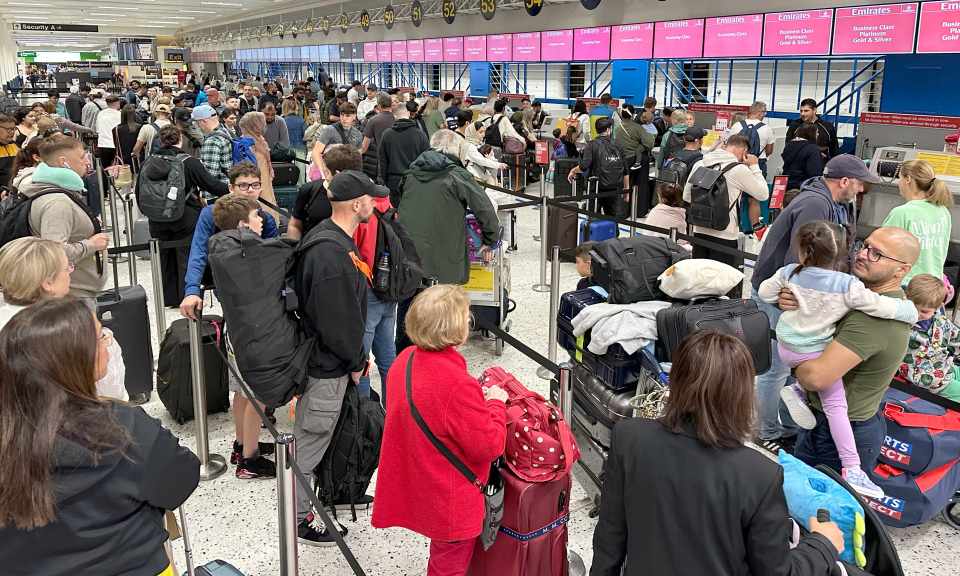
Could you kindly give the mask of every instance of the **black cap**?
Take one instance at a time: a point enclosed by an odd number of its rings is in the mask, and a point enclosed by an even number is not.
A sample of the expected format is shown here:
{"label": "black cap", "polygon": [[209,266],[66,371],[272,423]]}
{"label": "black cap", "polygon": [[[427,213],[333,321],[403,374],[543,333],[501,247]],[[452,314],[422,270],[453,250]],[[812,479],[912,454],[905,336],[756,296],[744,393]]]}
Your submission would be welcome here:
{"label": "black cap", "polygon": [[377,198],[384,198],[389,197],[389,189],[385,187],[376,185],[367,175],[359,171],[347,170],[338,173],[331,179],[327,186],[330,193],[330,201],[349,201],[368,195]]}
{"label": "black cap", "polygon": [[174,116],[178,124],[185,126],[191,126],[193,122],[192,110],[188,108],[184,107],[177,107],[174,112]]}
{"label": "black cap", "polygon": [[347,91],[342,90],[337,93],[337,98],[342,99],[347,99],[348,95]]}
{"label": "black cap", "polygon": [[685,132],[683,137],[685,141],[690,142],[694,142],[702,139],[706,136],[706,132],[704,129],[697,127],[689,127]]}

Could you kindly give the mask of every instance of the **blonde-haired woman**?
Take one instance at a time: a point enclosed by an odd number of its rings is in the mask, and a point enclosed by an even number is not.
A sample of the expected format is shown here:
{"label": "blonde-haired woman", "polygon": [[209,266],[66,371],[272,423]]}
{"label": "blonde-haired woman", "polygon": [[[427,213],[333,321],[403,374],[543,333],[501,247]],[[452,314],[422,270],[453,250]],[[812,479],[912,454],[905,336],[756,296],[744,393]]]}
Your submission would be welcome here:
{"label": "blonde-haired woman", "polygon": [[[456,349],[467,340],[471,322],[469,296],[459,285],[439,285],[429,288],[415,298],[406,317],[406,330],[413,344],[398,356],[387,378],[386,421],[381,450],[376,497],[371,524],[376,528],[404,527],[431,539],[427,575],[465,575],[484,516],[484,497],[431,443],[413,418],[408,394],[428,429],[483,482],[487,481],[491,462],[503,453],[506,438],[505,407],[506,393],[498,387],[483,389],[467,371],[466,362]],[[410,494],[418,494],[417,502],[411,502]]]}
{"label": "blonde-haired woman", "polygon": [[[0,303],[0,330],[4,327],[14,315],[27,307],[47,299],[62,298],[68,294],[70,287],[70,275],[75,265],[68,260],[62,244],[46,239],[31,236],[18,239],[8,243],[0,251],[0,289],[3,297]],[[97,393],[102,397],[128,401],[128,395],[124,384],[125,370],[120,345],[112,338],[108,348],[110,355],[106,375],[96,383]]]}
{"label": "blonde-haired woman", "polygon": [[937,178],[932,164],[924,160],[908,160],[901,165],[899,177],[899,193],[906,198],[906,203],[891,210],[882,225],[902,228],[914,234],[920,244],[921,250],[919,259],[902,281],[905,286],[915,275],[925,273],[939,278],[943,278],[943,267],[946,259],[952,225],[950,210],[954,205],[953,197],[945,182]]}
{"label": "blonde-haired woman", "polygon": [[[269,146],[263,136],[266,126],[265,115],[261,112],[247,112],[241,118],[238,123],[239,128],[242,135],[253,140],[252,148],[261,174],[261,189],[260,198],[276,206],[276,201],[272,183],[274,172],[270,160],[270,153]],[[275,221],[279,222],[279,215],[274,210],[264,207],[265,211],[271,214]]]}
{"label": "blonde-haired woman", "polygon": [[439,109],[440,99],[436,96],[429,96],[421,114],[421,117],[427,131],[428,137],[432,137],[435,132],[446,127],[446,123],[444,115]]}

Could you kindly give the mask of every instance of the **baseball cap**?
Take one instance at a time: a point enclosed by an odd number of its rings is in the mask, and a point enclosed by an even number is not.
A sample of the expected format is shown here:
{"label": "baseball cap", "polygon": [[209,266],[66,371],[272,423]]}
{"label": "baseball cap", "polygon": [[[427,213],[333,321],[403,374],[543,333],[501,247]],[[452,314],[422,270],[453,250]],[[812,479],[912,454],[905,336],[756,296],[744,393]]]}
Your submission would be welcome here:
{"label": "baseball cap", "polygon": [[697,127],[689,127],[684,134],[684,140],[688,142],[694,142],[702,139],[706,136],[706,132],[704,129]]}
{"label": "baseball cap", "polygon": [[376,85],[372,83],[370,85],[369,83],[366,87],[367,90],[372,90],[376,91],[378,89]]}
{"label": "baseball cap", "polygon": [[343,90],[342,90],[337,93],[337,98],[342,99],[347,99],[348,97],[348,92]]}
{"label": "baseball cap", "polygon": [[349,201],[368,195],[377,198],[384,198],[389,197],[389,189],[385,187],[376,185],[368,176],[361,172],[350,170],[345,170],[335,175],[328,184],[331,201]]}
{"label": "baseball cap", "polygon": [[94,88],[90,90],[90,95],[101,96],[103,95],[103,91],[98,88]]}
{"label": "baseball cap", "polygon": [[166,104],[157,104],[154,111],[159,112],[170,113],[171,109],[170,105]]}
{"label": "baseball cap", "polygon": [[823,172],[823,177],[833,179],[848,178],[852,178],[876,184],[880,181],[878,175],[873,173],[869,170],[861,159],[849,154],[841,154],[831,159],[826,165]]}
{"label": "baseball cap", "polygon": [[474,102],[472,98],[467,98],[466,97],[465,102],[469,104],[473,104]]}
{"label": "baseball cap", "polygon": [[193,109],[192,116],[193,120],[201,120],[208,119],[217,115],[216,111],[212,107],[208,105],[200,105]]}
{"label": "baseball cap", "polygon": [[187,108],[183,107],[177,107],[174,115],[177,123],[184,126],[188,126],[192,125],[193,119],[191,110]]}

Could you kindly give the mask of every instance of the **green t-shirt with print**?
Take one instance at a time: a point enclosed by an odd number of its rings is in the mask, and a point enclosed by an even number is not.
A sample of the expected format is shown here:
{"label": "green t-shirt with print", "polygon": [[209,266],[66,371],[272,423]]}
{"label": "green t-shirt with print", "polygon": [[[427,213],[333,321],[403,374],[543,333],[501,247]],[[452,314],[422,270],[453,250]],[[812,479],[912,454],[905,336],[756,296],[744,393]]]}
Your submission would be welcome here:
{"label": "green t-shirt with print", "polygon": [[891,210],[882,225],[899,227],[910,231],[919,241],[921,248],[920,258],[903,280],[903,285],[907,285],[912,278],[918,274],[924,273],[933,275],[938,278],[942,277],[944,264],[946,259],[952,225],[950,211],[945,207],[936,205],[924,200],[913,200]]}

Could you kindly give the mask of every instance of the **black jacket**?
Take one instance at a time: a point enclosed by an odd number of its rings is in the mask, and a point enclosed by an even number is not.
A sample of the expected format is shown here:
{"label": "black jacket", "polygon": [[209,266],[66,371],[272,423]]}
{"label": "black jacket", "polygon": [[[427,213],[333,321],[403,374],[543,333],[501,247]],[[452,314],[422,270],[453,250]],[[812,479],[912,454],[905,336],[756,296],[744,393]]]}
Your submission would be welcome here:
{"label": "black jacket", "polygon": [[418,123],[411,119],[401,119],[395,121],[393,125],[382,133],[378,150],[380,175],[386,186],[392,190],[399,190],[400,182],[403,175],[414,161],[425,151],[431,147],[426,133],[419,129]]}
{"label": "black jacket", "polygon": [[659,167],[665,166],[665,161],[673,157],[677,152],[685,147],[685,142],[682,134],[668,131],[663,138],[660,147],[660,152],[658,158]]}
{"label": "black jacket", "polygon": [[814,534],[802,540],[797,548],[789,550],[790,527],[781,466],[747,446],[719,451],[701,444],[691,423],[679,434],[670,433],[659,421],[639,418],[619,422],[614,428],[605,473],[599,521],[594,534],[594,552],[591,576],[619,576],[626,561],[625,576],[655,574],[711,576],[828,576],[839,558],[836,550],[826,537]]}
{"label": "black jacket", "polygon": [[795,139],[787,142],[781,155],[783,160],[783,173],[789,177],[787,189],[799,189],[803,181],[823,174],[823,162],[820,149],[816,144],[802,139]]}
{"label": "black jacket", "polygon": [[[229,194],[229,189],[227,185],[210,174],[199,160],[189,155],[184,161],[186,187],[188,194],[198,190],[206,192],[218,197]],[[164,180],[169,170],[169,164],[145,162],[140,172],[153,180]],[[152,153],[163,156],[173,156],[184,153],[179,147],[164,147]],[[200,204],[195,194],[191,194],[186,202],[199,208]]]}
{"label": "black jacket", "polygon": [[265,92],[260,96],[258,106],[258,110],[262,111],[264,107],[267,103],[272,103],[277,110],[280,111],[281,105],[282,97],[279,93],[275,94],[270,94],[269,92]]}
{"label": "black jacket", "polygon": [[54,450],[53,478],[56,502],[56,521],[35,530],[21,531],[10,525],[0,530],[0,561],[5,575],[67,574],[89,576],[106,574],[132,576],[160,574],[170,564],[162,546],[169,536],[162,525],[164,510],[174,510],[192,494],[199,482],[199,460],[189,449],[181,446],[176,438],[140,408],[109,403],[117,419],[129,432],[133,441],[126,449],[126,458],[117,454],[106,454],[95,464],[89,451],[65,438],[57,438]]}
{"label": "black jacket", "polygon": [[[366,357],[363,347],[366,317],[367,277],[357,269],[348,251],[335,242],[324,241],[307,248],[300,257],[296,273],[295,290],[301,305],[301,316],[306,337],[317,335],[317,344],[308,366],[308,375],[315,378],[336,378],[363,369]],[[304,246],[318,233],[327,230],[337,233],[359,259],[359,250],[349,235],[328,218],[315,226],[300,242]]]}
{"label": "black jacket", "polygon": [[667,123],[667,119],[661,117],[653,122],[653,124],[657,130],[657,135],[655,138],[655,146],[661,146],[663,137],[668,132],[669,126]]}
{"label": "black jacket", "polygon": [[[832,123],[824,119],[818,115],[815,123],[818,128],[818,139],[817,143],[820,148],[821,152],[827,155],[827,159],[834,157],[838,154],[838,139],[835,127]],[[795,133],[797,129],[804,122],[800,117],[789,124],[786,136],[786,141],[791,142],[795,137]]]}
{"label": "black jacket", "polygon": [[68,119],[73,122],[79,124],[82,122],[82,109],[86,102],[84,98],[78,94],[71,93],[67,98],[65,102],[65,107],[69,117]]}

